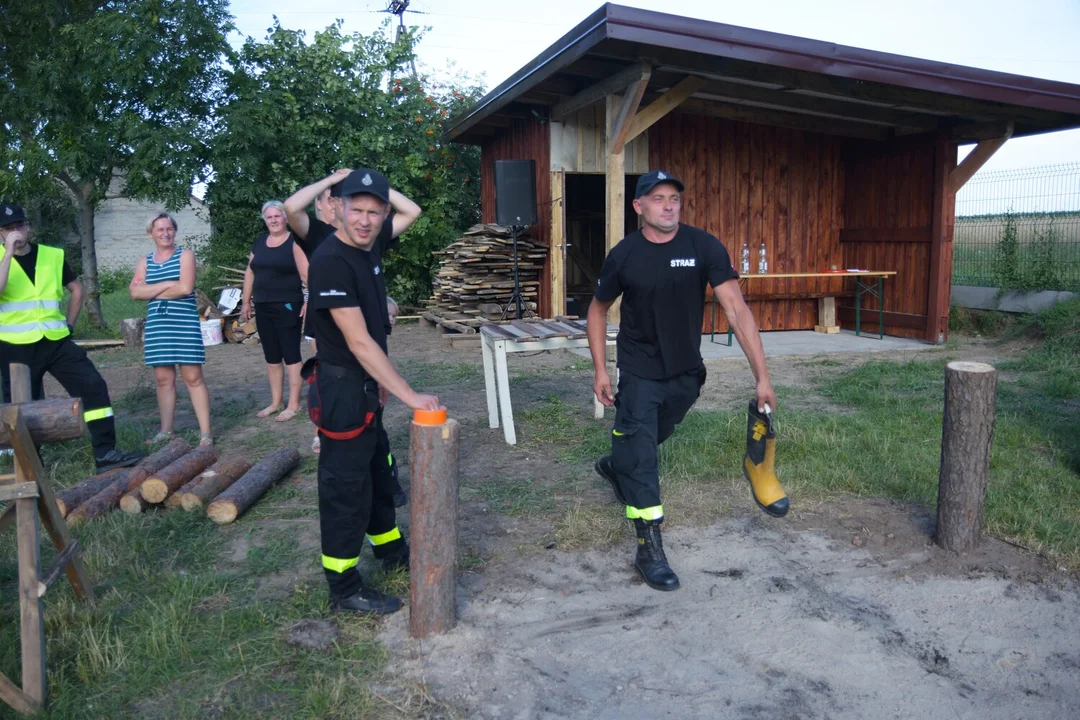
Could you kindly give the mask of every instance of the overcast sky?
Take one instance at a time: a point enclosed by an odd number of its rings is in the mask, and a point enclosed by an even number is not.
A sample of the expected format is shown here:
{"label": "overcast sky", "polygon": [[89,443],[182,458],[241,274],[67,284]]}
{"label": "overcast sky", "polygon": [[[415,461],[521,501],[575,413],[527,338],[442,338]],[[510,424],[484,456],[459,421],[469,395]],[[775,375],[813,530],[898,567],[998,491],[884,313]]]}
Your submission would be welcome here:
{"label": "overcast sky", "polygon": [[[907,0],[906,4],[847,0],[755,0],[741,4],[716,0],[683,0],[679,4],[654,0],[624,0],[621,4],[887,52],[1080,84],[1080,0],[1027,0],[1023,3],[1001,0]],[[422,65],[438,70],[452,63],[469,75],[480,76],[489,90],[520,68],[602,4],[592,0],[412,0],[405,24],[430,28],[417,50]],[[388,15],[378,12],[389,4],[384,0],[232,0],[231,7],[240,34],[263,38],[275,14],[284,27],[307,30],[309,36],[340,17],[347,32],[375,33]],[[989,170],[1080,161],[1080,130],[1010,140],[984,168]]]}

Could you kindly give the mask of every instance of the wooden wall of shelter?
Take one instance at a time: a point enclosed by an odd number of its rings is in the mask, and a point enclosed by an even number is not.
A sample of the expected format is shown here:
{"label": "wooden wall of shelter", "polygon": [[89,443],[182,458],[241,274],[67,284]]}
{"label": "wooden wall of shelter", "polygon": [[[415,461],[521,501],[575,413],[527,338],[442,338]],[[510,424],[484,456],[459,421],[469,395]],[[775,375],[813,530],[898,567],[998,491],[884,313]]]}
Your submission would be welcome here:
{"label": "wooden wall of shelter", "polygon": [[[750,245],[752,269],[755,273],[759,247],[764,243],[771,273],[822,271],[833,266],[897,271],[897,275],[885,281],[885,333],[941,341],[947,332],[954,198],[948,190],[948,173],[956,164],[956,145],[940,134],[925,134],[884,142],[873,142],[675,111],[626,146],[626,175],[661,166],[686,182],[683,221],[706,229],[723,240],[737,267],[744,241]],[[564,172],[604,172],[604,104],[600,102],[562,123],[517,118],[482,144],[482,212],[485,223],[495,220],[494,160],[530,158],[537,162],[538,225],[533,233],[540,242],[556,246],[564,241],[560,207]],[[749,301],[762,331],[812,329],[817,321],[817,296],[834,295],[852,287],[852,279],[755,279],[745,286]],[[562,254],[553,247],[541,281],[540,314],[548,316],[562,312]],[[838,301],[840,324],[854,327],[853,297]],[[877,330],[877,312],[863,312],[863,329]],[[877,300],[864,297],[863,309],[877,310]],[[718,312],[716,330],[726,330],[726,319]]]}
{"label": "wooden wall of shelter", "polygon": [[[549,126],[536,119],[513,119],[509,127],[501,128],[481,145],[481,203],[482,223],[492,223],[496,222],[496,210],[494,164],[496,160],[511,159],[532,159],[536,161],[536,189],[538,201],[538,223],[529,232],[540,243],[551,246],[551,215],[550,204],[551,192],[550,171],[551,139]],[[550,257],[542,273],[539,297],[539,313],[544,317],[552,317],[551,288],[551,266]]]}

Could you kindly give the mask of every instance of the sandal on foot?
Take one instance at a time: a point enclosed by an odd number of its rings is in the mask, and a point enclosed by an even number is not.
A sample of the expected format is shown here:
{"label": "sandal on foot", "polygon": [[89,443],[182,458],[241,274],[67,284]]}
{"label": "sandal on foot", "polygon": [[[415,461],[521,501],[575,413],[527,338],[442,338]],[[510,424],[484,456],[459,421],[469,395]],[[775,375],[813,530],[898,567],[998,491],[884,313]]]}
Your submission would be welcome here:
{"label": "sandal on foot", "polygon": [[287,408],[281,412],[275,419],[276,422],[286,422],[294,418],[299,410]]}
{"label": "sandal on foot", "polygon": [[163,442],[170,441],[173,437],[173,432],[162,432],[157,433],[153,438],[145,441],[145,445],[150,446]]}
{"label": "sandal on foot", "polygon": [[214,440],[212,434],[205,434],[200,434],[200,438],[199,447],[210,447],[214,445]]}
{"label": "sandal on foot", "polygon": [[313,453],[318,454],[320,453],[321,447],[320,438],[316,436],[313,440],[311,448]]}

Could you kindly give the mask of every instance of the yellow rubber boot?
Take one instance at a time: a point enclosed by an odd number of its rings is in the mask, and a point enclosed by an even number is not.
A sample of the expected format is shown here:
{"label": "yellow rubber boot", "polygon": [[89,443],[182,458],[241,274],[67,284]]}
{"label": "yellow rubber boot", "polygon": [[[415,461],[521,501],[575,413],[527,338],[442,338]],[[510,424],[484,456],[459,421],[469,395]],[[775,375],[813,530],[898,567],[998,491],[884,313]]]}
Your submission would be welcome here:
{"label": "yellow rubber boot", "polygon": [[771,414],[758,412],[756,402],[752,401],[749,406],[747,441],[747,450],[744,460],[744,475],[750,483],[753,497],[758,506],[769,515],[782,518],[789,511],[789,500],[776,477],[774,469],[776,436],[772,425]]}

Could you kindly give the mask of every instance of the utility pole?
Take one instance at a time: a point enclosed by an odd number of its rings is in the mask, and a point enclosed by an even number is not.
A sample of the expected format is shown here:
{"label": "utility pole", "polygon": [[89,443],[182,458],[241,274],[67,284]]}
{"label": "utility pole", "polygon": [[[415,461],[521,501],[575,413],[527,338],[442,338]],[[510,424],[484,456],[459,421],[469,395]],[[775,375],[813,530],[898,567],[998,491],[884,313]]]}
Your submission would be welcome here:
{"label": "utility pole", "polygon": [[[401,42],[407,31],[403,20],[404,14],[407,10],[411,0],[390,0],[387,12],[398,17],[399,22],[396,30],[395,43]],[[410,64],[413,79],[417,80],[417,72],[414,58],[410,56]]]}

